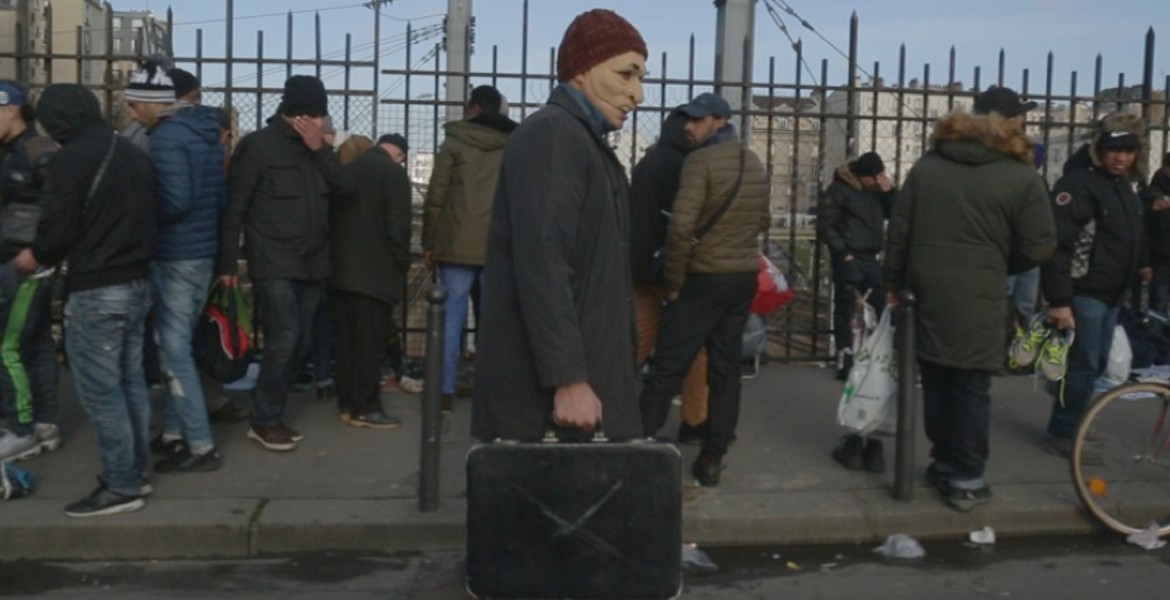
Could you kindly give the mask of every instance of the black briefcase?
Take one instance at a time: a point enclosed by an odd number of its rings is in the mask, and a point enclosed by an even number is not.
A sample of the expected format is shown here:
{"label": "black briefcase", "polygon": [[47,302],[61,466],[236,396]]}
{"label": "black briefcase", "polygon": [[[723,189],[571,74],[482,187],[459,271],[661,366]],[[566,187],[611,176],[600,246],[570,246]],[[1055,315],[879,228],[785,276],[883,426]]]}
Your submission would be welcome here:
{"label": "black briefcase", "polygon": [[467,455],[468,505],[467,590],[478,598],[660,599],[676,597],[681,591],[681,498],[680,453],[671,444],[644,442],[609,443],[602,438],[579,443],[568,443],[546,438],[544,443],[499,442],[475,445]]}

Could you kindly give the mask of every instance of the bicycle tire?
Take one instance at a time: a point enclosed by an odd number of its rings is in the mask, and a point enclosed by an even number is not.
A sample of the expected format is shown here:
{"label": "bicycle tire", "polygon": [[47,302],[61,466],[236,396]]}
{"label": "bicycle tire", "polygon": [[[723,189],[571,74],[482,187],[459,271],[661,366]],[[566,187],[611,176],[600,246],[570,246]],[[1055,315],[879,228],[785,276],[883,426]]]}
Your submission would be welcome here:
{"label": "bicycle tire", "polygon": [[1094,517],[1110,529],[1123,534],[1132,534],[1144,530],[1157,523],[1159,536],[1170,535],[1170,384],[1155,382],[1138,382],[1120,386],[1098,397],[1085,412],[1076,431],[1070,464],[1076,491],[1082,503]]}

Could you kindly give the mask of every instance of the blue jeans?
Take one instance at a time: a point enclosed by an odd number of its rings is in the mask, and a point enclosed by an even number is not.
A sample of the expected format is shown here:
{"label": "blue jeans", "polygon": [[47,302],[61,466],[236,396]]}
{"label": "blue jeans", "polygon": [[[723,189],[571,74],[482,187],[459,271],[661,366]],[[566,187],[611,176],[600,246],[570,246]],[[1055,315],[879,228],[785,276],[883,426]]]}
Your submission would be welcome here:
{"label": "blue jeans", "polygon": [[919,360],[922,382],[925,432],[932,445],[931,454],[938,470],[948,474],[951,483],[981,483],[989,453],[990,399],[991,376],[988,371],[950,367]]}
{"label": "blue jeans", "polygon": [[482,274],[482,267],[468,266],[446,263],[439,263],[439,280],[446,290],[444,333],[442,394],[454,394],[456,375],[458,371],[462,336],[468,317],[468,306],[470,291]]}
{"label": "blue jeans", "polygon": [[1096,379],[1103,374],[1106,368],[1119,311],[1118,307],[1086,296],[1074,296],[1071,304],[1076,327],[1074,341],[1069,351],[1066,374],[1063,384],[1063,406],[1061,400],[1061,382],[1049,383],[1049,390],[1054,396],[1053,408],[1047,428],[1048,433],[1056,437],[1070,438],[1074,435],[1080,419],[1092,396]]}
{"label": "blue jeans", "polygon": [[151,281],[154,303],[155,340],[159,350],[160,367],[166,384],[166,396],[163,435],[171,439],[184,437],[192,453],[202,454],[214,447],[202,386],[193,355],[192,343],[193,331],[206,301],[214,267],[214,257],[190,260],[156,261],[152,264]]}
{"label": "blue jeans", "polygon": [[1040,278],[1040,267],[1034,267],[1016,275],[1008,276],[1006,287],[1011,304],[1018,316],[1025,320],[1029,319],[1035,314],[1039,294]]}
{"label": "blue jeans", "polygon": [[65,305],[65,340],[77,398],[94,425],[102,468],[100,479],[109,490],[125,496],[138,496],[143,479],[147,475],[150,410],[149,397],[143,367],[144,328],[151,302],[149,286],[145,278],[95,289],[71,292]]}
{"label": "blue jeans", "polygon": [[294,381],[298,361],[312,328],[313,319],[324,294],[324,282],[281,279],[254,281],[253,287],[260,314],[264,345],[255,392],[255,404],[251,420],[252,425],[270,427],[280,424],[284,413],[287,396]]}

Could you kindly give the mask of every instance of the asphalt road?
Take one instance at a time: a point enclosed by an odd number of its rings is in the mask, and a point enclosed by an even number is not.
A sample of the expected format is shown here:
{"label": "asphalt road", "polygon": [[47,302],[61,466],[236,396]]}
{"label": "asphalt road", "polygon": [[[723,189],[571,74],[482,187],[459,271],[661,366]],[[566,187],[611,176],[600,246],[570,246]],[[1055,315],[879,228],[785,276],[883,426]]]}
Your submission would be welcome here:
{"label": "asphalt road", "polygon": [[[1166,598],[1170,591],[1170,548],[1148,551],[1126,544],[1116,537],[1001,540],[995,546],[975,546],[962,541],[932,541],[923,543],[927,556],[916,560],[891,560],[874,555],[871,545],[762,548],[706,548],[721,570],[715,574],[688,575],[683,598],[733,600],[790,598],[831,599],[961,599],[1008,598],[1087,600]],[[368,598],[430,600],[463,600],[459,552],[373,556],[324,554],[241,561],[168,561],[63,563],[20,561],[0,563],[0,596],[50,598],[230,598]]]}

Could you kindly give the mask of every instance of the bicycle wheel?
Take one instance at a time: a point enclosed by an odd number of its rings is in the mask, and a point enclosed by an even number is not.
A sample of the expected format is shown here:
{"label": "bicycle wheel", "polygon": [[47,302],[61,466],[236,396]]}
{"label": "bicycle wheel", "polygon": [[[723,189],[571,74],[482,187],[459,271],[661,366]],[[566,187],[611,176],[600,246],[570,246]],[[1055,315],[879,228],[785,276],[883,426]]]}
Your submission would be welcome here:
{"label": "bicycle wheel", "polygon": [[1147,529],[1151,524],[1156,524],[1162,537],[1170,533],[1170,386],[1161,383],[1139,382],[1118,387],[1100,396],[1087,410],[1080,423],[1075,437],[1071,467],[1076,490],[1082,502],[1095,517],[1114,531],[1129,534]]}

